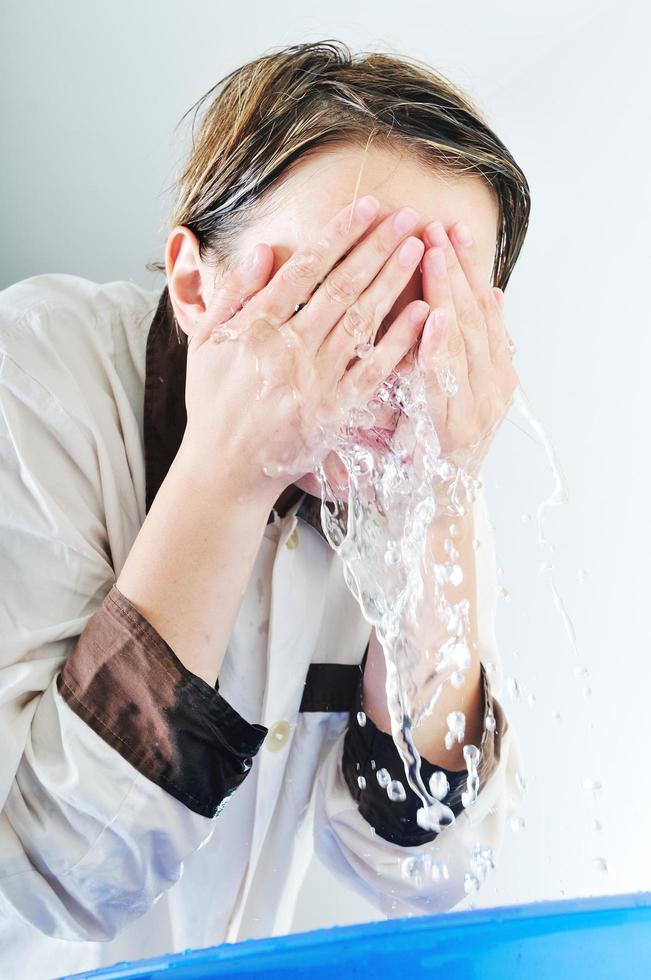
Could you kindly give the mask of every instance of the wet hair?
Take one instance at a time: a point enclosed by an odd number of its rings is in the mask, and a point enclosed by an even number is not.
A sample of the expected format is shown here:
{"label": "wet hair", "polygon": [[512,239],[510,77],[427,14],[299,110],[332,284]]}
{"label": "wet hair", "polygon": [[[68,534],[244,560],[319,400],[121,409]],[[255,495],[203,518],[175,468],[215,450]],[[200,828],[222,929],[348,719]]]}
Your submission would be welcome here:
{"label": "wet hair", "polygon": [[[524,241],[530,210],[529,186],[522,170],[469,96],[440,73],[418,59],[378,52],[352,53],[347,45],[335,39],[283,47],[249,62],[225,76],[182,116],[179,126],[194,109],[191,152],[176,182],[177,195],[170,226],[185,225],[197,236],[201,258],[228,269],[239,261],[237,240],[242,231],[274,205],[270,192],[291,173],[292,165],[307,154],[331,146],[356,146],[365,149],[372,144],[384,149],[405,151],[440,176],[475,175],[486,181],[497,203],[499,216],[492,285],[505,288]],[[165,272],[164,263],[151,263],[148,268]],[[201,124],[195,136],[196,119],[204,108]]]}

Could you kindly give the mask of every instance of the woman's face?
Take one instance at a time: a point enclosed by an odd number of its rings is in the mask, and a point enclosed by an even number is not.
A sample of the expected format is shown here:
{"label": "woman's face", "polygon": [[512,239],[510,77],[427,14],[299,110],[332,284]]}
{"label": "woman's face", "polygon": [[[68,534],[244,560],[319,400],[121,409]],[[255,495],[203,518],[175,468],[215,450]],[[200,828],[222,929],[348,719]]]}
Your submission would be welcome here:
{"label": "woman's face", "polygon": [[[319,236],[326,223],[357,196],[373,193],[380,201],[381,209],[374,225],[395,209],[408,205],[418,212],[421,220],[412,234],[420,237],[429,223],[438,218],[446,230],[462,218],[472,231],[478,252],[484,261],[487,285],[491,282],[498,223],[498,205],[483,180],[475,176],[439,177],[408,155],[375,148],[368,151],[348,147],[325,149],[299,160],[292,168],[282,185],[273,192],[275,205],[269,214],[243,231],[238,242],[242,257],[260,241],[273,247],[276,258],[272,274],[299,248]],[[423,298],[420,264],[407,286],[399,295],[377,334],[376,343],[399,312],[410,302]],[[323,463],[330,483],[338,497],[347,498],[348,487],[346,470],[336,453],[330,452]],[[321,497],[320,483],[312,471],[294,482],[298,487],[316,496]],[[378,426],[395,424],[395,413],[375,402],[371,406]],[[360,168],[363,174],[357,187]]]}

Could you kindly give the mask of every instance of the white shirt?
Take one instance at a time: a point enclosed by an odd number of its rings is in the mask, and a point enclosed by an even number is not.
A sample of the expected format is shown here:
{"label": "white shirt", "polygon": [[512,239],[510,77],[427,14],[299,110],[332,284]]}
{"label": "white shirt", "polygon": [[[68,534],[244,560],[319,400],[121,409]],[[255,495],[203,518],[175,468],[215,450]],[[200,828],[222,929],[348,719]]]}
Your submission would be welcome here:
{"label": "white shirt", "polygon": [[[252,769],[216,817],[200,815],[141,773],[80,717],[61,696],[55,681],[73,646],[117,578],[145,516],[143,397],[147,335],[160,295],[124,281],[101,284],[58,273],[29,278],[0,292],[0,883],[0,974],[37,978],[93,969],[116,961],[288,932],[303,877],[314,850],[333,872],[390,917],[449,910],[464,897],[463,879],[477,841],[499,852],[506,820],[519,804],[519,752],[514,733],[504,719],[495,737],[499,761],[474,803],[432,841],[410,848],[382,839],[364,819],[341,773],[341,755],[349,719],[342,711],[298,712],[309,664],[359,663],[372,629],[345,584],[341,559],[293,506],[283,518],[267,525],[220,673],[219,692],[245,720],[272,729],[254,759]],[[479,637],[481,662],[489,665],[493,697],[501,693],[501,669],[493,625],[497,586],[493,541],[482,490],[475,505]],[[449,879],[415,888],[400,872],[405,856],[424,853],[449,867]],[[278,721],[282,738],[270,741]]]}

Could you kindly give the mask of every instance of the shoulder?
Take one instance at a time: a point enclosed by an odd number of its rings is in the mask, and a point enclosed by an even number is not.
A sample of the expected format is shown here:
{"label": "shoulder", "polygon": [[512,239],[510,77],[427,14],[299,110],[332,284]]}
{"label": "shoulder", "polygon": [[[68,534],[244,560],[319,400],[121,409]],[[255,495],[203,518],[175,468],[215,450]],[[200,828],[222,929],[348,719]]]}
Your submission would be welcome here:
{"label": "shoulder", "polygon": [[160,296],[160,290],[147,290],[129,281],[98,283],[78,276],[56,273],[35,276],[20,281],[0,291],[0,359],[9,362],[23,374],[42,386],[57,398],[65,402],[73,389],[78,393],[85,387],[115,388],[115,378],[132,389],[143,376],[147,334]]}
{"label": "shoulder", "polygon": [[20,281],[0,291],[0,349],[9,354],[17,353],[24,338],[30,340],[45,327],[54,334],[66,334],[69,340],[72,327],[77,338],[93,337],[104,323],[131,323],[154,312],[160,294],[159,290],[147,290],[129,281],[98,283],[78,276],[57,273],[34,276]]}

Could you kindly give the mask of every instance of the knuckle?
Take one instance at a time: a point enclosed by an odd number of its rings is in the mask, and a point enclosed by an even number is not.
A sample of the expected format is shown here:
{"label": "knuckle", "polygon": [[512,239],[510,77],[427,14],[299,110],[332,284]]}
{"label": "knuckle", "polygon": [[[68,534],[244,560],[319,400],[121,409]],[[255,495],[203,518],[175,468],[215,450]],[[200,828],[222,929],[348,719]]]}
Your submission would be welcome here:
{"label": "knuckle", "polygon": [[251,322],[251,327],[255,330],[273,329],[278,330],[283,324],[285,320],[272,310],[267,308],[262,308],[257,310]]}
{"label": "knuckle", "polygon": [[360,304],[355,304],[348,309],[345,314],[343,323],[344,327],[349,333],[359,336],[369,336],[371,332],[373,324],[373,318],[368,309]]}
{"label": "knuckle", "polygon": [[325,280],[325,290],[328,297],[333,303],[337,304],[346,305],[352,303],[357,297],[357,289],[354,278],[344,267],[340,267],[331,273]]}
{"label": "knuckle", "polygon": [[500,309],[498,301],[491,287],[486,287],[478,293],[477,300],[478,304],[486,316],[487,315],[492,315],[495,311]]}
{"label": "knuckle", "polygon": [[395,233],[392,237],[389,228],[383,225],[378,228],[376,233],[371,236],[370,242],[370,246],[375,255],[381,259],[385,260],[392,255],[397,246],[395,239]]}
{"label": "knuckle", "polygon": [[316,246],[294,254],[283,268],[283,279],[294,284],[305,285],[317,280],[324,261],[321,251]]}
{"label": "knuckle", "polygon": [[481,327],[482,319],[472,307],[463,307],[458,314],[459,323],[462,329],[471,332]]}
{"label": "knuckle", "polygon": [[457,329],[450,333],[448,340],[448,351],[451,356],[455,357],[463,352],[465,345],[464,339],[462,333]]}

